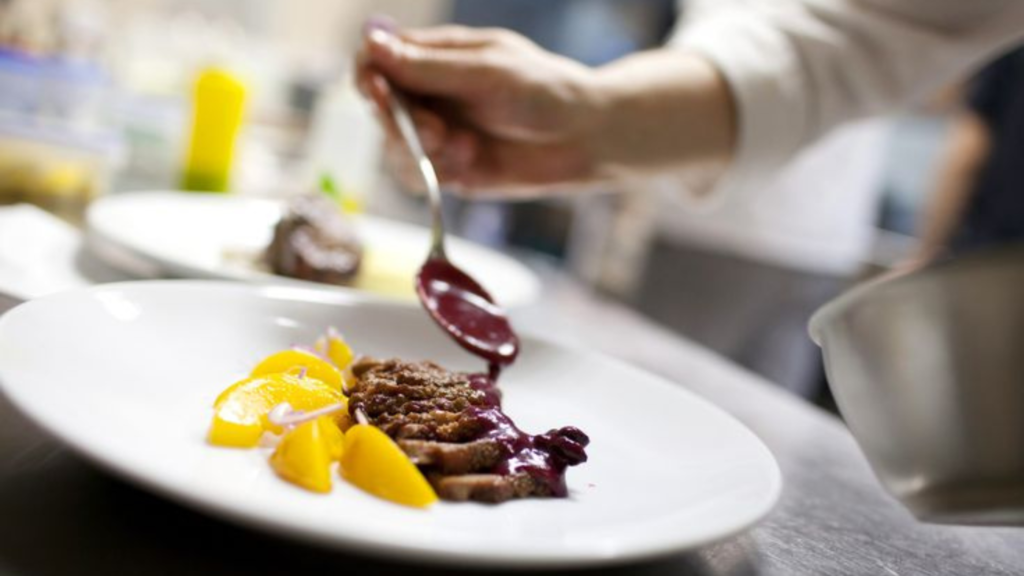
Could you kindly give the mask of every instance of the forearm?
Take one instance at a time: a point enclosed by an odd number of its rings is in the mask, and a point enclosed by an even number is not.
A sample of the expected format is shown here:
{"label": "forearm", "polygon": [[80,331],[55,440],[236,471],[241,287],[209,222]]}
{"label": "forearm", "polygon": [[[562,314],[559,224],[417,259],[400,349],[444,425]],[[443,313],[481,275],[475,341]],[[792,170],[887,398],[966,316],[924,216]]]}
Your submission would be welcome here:
{"label": "forearm", "polygon": [[594,162],[596,173],[606,177],[618,177],[681,167],[725,165],[734,147],[736,128],[736,113],[728,87],[713,65],[700,56],[680,50],[662,49],[638,54],[619,60],[594,71],[592,83],[597,109],[597,119],[585,143]]}
{"label": "forearm", "polygon": [[923,262],[931,261],[945,250],[962,218],[976,187],[978,173],[988,157],[990,147],[989,132],[983,121],[973,114],[965,113],[954,122],[946,148],[939,161],[940,169],[935,180],[935,188],[926,205],[919,234],[920,242],[914,259]]}

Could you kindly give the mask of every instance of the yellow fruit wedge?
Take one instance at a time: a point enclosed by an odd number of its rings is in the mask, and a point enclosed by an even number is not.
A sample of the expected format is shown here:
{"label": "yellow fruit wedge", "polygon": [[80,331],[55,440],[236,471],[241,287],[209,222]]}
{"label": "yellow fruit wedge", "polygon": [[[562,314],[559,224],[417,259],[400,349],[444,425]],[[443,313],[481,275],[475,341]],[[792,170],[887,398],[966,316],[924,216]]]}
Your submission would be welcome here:
{"label": "yellow fruit wedge", "polygon": [[337,369],[343,371],[350,366],[354,358],[354,354],[350,346],[341,337],[332,330],[328,335],[318,339],[315,344],[315,349],[320,353],[326,356]]}
{"label": "yellow fruit wedge", "polygon": [[[270,464],[277,474],[284,479],[308,490],[325,493],[331,491],[331,476],[330,472],[331,458],[330,440],[324,433],[325,426],[318,419],[300,425],[285,434],[270,458]],[[327,425],[333,427],[336,432],[338,430],[328,419]]]}
{"label": "yellow fruit wedge", "polygon": [[324,439],[327,446],[331,461],[340,461],[344,451],[344,434],[334,419],[325,416],[317,419],[316,422],[320,429],[320,434]]}
{"label": "yellow fruit wedge", "polygon": [[343,378],[339,369],[327,361],[313,353],[302,350],[291,349],[278,352],[263,359],[251,372],[250,376],[254,377],[277,373],[295,373],[305,367],[307,377],[319,380],[334,387],[338,390],[343,390]]}
{"label": "yellow fruit wedge", "polygon": [[[342,374],[328,362],[311,353],[299,350],[286,350],[267,357],[256,366],[250,374],[250,379],[258,377],[280,374],[286,374],[297,377],[303,368],[307,368],[306,379],[314,379],[335,387],[336,390],[342,390]],[[238,382],[224,390],[215,400],[214,407],[220,405],[233,391],[237,387],[245,383],[248,379]]]}
{"label": "yellow fruit wedge", "polygon": [[345,433],[344,451],[341,461],[341,470],[344,478],[358,487],[381,498],[397,503],[414,507],[426,507],[437,501],[437,495],[419,470],[399,447],[381,429],[368,425],[360,424],[352,427]]}
{"label": "yellow fruit wedge", "polygon": [[[331,404],[348,401],[339,390],[318,380],[279,373],[265,376],[247,378],[229,387],[216,401],[214,417],[210,429],[208,439],[211,444],[232,447],[252,447],[257,445],[260,437],[264,431],[280,432],[280,428],[270,424],[266,414],[277,404],[287,402],[296,410],[310,411]],[[347,410],[342,410],[336,414],[347,416]]]}

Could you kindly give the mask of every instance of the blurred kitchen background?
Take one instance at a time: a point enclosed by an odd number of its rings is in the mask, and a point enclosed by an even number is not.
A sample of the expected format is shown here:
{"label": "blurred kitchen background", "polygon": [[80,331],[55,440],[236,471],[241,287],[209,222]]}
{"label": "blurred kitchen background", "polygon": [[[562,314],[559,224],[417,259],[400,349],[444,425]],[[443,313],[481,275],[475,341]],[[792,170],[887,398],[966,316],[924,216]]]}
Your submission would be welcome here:
{"label": "blurred kitchen background", "polygon": [[[196,85],[202,77],[240,89],[244,104],[227,188],[239,195],[282,196],[314,188],[327,176],[360,210],[396,219],[427,223],[422,198],[402,191],[382,167],[381,136],[371,111],[350,86],[351,61],[366,16],[388,13],[405,27],[446,22],[511,27],[550,49],[594,65],[663,43],[716,1],[627,0],[0,0],[0,204],[31,203],[77,226],[90,199],[124,191],[180,188],[184,182],[196,105],[200,97]],[[964,100],[964,89],[955,87],[903,115],[847,126],[800,157],[761,189],[711,202],[694,200],[692,181],[671,177],[618,184],[620,192],[515,204],[449,202],[450,221],[459,235],[508,251],[537,266],[560,269],[572,277],[764,375],[797,394],[828,404],[818,352],[806,335],[805,323],[813,310],[855,280],[928,252],[916,239],[934,203],[937,173]],[[0,217],[0,253],[17,249],[13,235],[4,235]]]}

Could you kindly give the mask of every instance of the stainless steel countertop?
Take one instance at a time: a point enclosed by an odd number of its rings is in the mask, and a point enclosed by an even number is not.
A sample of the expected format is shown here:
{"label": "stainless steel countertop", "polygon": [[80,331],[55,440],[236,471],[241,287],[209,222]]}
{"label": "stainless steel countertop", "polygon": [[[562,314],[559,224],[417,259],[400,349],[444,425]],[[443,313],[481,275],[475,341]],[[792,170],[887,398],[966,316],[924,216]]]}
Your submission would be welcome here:
{"label": "stainless steel countertop", "polygon": [[[517,327],[604,351],[662,375],[706,397],[740,419],[765,441],[781,465],[786,485],[780,503],[765,521],[744,535],[696,551],[641,564],[597,570],[595,574],[797,575],[802,574],[967,575],[1024,573],[1024,530],[935,526],[918,523],[881,490],[850,435],[837,419],[775,388],[751,374],[645,320],[626,309],[592,296],[569,282],[549,279],[543,303],[516,316]],[[214,576],[276,574],[384,574],[409,572],[408,566],[310,547],[233,526],[168,502],[115,479],[77,457],[24,420],[0,396],[0,574],[35,575],[189,574]],[[451,568],[416,568],[416,574],[451,574]]]}

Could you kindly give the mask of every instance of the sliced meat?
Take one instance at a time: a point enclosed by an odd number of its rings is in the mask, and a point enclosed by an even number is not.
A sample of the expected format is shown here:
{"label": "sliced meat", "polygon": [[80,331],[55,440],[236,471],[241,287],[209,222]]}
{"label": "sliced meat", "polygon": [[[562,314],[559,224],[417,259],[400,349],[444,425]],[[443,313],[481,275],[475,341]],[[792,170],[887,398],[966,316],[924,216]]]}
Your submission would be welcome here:
{"label": "sliced meat", "polygon": [[493,440],[484,439],[465,443],[454,443],[420,440],[398,440],[397,443],[416,465],[428,467],[445,475],[474,473],[494,469],[509,453],[502,445]]}
{"label": "sliced meat", "polygon": [[529,435],[522,431],[500,409],[493,386],[477,386],[472,380],[480,376],[448,371],[434,363],[360,358],[351,368],[356,381],[350,390],[349,408],[353,417],[361,412],[369,422],[387,433],[425,474],[441,498],[448,500],[496,503],[516,498],[567,496],[564,469],[586,461],[587,436],[576,428],[566,427],[538,435]]}
{"label": "sliced meat", "polygon": [[552,496],[549,486],[524,473],[507,475],[487,474],[443,475],[428,475],[428,479],[439,496],[445,500],[460,501],[475,501],[491,503],[498,503],[517,498]]}
{"label": "sliced meat", "polygon": [[265,254],[266,262],[274,273],[296,278],[331,284],[342,284],[351,281],[357,272],[362,258],[362,248],[349,221],[342,215],[336,204],[321,195],[304,195],[296,198],[288,204],[285,213],[275,227],[272,241]]}

